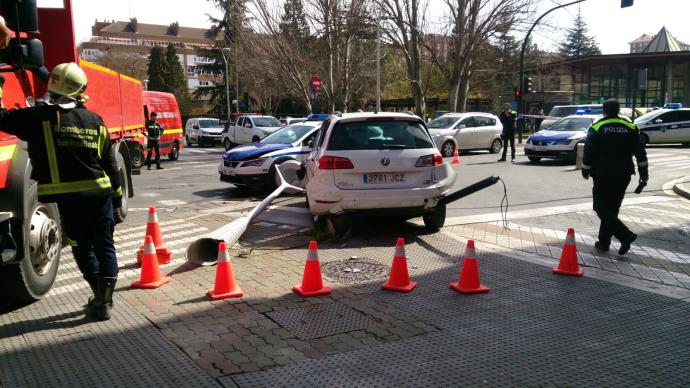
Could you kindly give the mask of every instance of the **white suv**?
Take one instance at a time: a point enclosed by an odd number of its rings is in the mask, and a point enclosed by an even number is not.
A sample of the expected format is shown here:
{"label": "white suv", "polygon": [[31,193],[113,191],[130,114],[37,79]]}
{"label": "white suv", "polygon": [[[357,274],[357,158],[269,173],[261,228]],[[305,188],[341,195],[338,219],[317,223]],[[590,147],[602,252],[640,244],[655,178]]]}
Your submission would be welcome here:
{"label": "white suv", "polygon": [[312,214],[316,216],[329,216],[363,212],[407,218],[422,216],[426,227],[431,230],[439,229],[445,222],[445,205],[437,205],[439,200],[448,193],[457,176],[449,165],[444,163],[423,122],[419,117],[407,114],[383,112],[379,113],[360,113],[346,114],[326,120],[318,132],[313,148],[306,162],[306,183],[307,202]]}

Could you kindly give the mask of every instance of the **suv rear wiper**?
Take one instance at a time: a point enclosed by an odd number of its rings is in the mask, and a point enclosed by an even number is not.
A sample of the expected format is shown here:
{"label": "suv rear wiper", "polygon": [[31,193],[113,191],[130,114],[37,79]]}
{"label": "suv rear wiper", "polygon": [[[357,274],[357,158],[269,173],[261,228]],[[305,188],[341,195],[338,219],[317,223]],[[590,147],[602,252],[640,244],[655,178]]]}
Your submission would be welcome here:
{"label": "suv rear wiper", "polygon": [[402,144],[382,144],[381,147],[381,149],[402,149],[413,148],[413,147]]}

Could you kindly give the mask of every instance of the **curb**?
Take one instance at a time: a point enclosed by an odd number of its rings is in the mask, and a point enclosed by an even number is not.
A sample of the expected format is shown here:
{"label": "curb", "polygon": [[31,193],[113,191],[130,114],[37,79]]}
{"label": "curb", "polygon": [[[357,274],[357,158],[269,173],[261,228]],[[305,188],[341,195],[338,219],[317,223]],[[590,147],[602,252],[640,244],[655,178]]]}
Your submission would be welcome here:
{"label": "curb", "polygon": [[689,200],[690,200],[690,177],[684,177],[679,180],[680,182],[674,184],[673,189],[673,190],[676,194]]}

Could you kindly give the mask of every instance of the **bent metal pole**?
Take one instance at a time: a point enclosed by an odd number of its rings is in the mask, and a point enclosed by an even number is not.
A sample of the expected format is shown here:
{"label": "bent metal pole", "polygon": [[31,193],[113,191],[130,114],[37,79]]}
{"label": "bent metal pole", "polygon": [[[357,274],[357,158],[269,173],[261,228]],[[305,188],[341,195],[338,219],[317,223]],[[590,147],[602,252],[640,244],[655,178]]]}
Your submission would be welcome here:
{"label": "bent metal pole", "polygon": [[275,170],[279,177],[281,182],[278,188],[271,193],[254,208],[250,212],[212,232],[205,237],[199,239],[190,244],[186,251],[186,257],[188,261],[198,265],[211,265],[215,263],[217,259],[218,244],[224,240],[229,248],[236,243],[247,229],[250,223],[270,205],[286,189],[296,190],[304,193],[304,189],[295,186],[288,183],[277,165]]}

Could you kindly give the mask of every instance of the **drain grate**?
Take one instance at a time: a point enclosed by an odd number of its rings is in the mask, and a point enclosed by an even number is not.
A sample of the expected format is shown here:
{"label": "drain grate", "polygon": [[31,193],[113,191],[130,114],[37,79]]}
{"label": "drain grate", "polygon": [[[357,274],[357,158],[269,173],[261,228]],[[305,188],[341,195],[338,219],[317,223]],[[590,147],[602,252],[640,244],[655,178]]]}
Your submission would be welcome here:
{"label": "drain grate", "polygon": [[388,267],[372,260],[360,257],[354,256],[349,259],[325,263],[322,263],[321,268],[324,273],[329,277],[341,283],[348,284],[353,284],[367,280],[385,277],[388,273]]}
{"label": "drain grate", "polygon": [[376,323],[375,321],[366,316],[339,302],[333,302],[300,308],[266,313],[269,317],[299,338],[299,339],[306,340],[319,338],[361,329]]}

